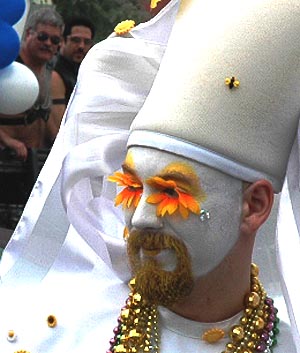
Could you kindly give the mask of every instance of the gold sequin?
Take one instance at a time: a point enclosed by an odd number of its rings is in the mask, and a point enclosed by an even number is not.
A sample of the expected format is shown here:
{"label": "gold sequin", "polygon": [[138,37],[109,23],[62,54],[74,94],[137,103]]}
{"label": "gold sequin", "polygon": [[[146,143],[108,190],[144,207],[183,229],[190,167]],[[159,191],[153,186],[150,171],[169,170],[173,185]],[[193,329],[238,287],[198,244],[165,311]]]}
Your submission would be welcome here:
{"label": "gold sequin", "polygon": [[202,340],[203,340],[209,343],[213,343],[217,342],[221,339],[224,338],[225,334],[224,330],[217,328],[213,328],[204,332],[204,333],[202,336]]}
{"label": "gold sequin", "polygon": [[49,327],[53,328],[57,326],[57,320],[55,316],[53,315],[49,315],[47,318],[47,323]]}
{"label": "gold sequin", "polygon": [[14,342],[16,340],[17,336],[15,332],[13,331],[15,330],[9,330],[7,336],[7,340],[10,342]]}

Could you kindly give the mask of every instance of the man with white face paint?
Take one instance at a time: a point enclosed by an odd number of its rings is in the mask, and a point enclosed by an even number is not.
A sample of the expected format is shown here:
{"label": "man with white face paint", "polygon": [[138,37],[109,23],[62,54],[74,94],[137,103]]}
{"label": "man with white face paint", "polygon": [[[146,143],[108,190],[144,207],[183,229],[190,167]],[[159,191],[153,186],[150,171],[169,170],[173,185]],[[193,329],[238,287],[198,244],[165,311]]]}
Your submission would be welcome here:
{"label": "man with white face paint", "polygon": [[[279,326],[276,305],[261,282],[258,266],[251,262],[256,233],[269,216],[273,203],[274,194],[281,191],[292,146],[296,136],[300,109],[297,86],[300,79],[299,50],[291,44],[300,32],[298,21],[300,10],[298,2],[273,0],[239,2],[234,0],[225,3],[216,0],[209,3],[193,0],[182,1],[163,62],[150,94],[132,125],[128,143],[128,153],[121,172],[116,172],[109,180],[122,187],[116,199],[116,205],[122,205],[125,213],[127,228],[125,232],[129,259],[133,277],[130,283],[130,292],[115,329],[109,352],[204,352],[208,353],[299,352],[298,314],[295,303],[286,298],[293,325],[290,329],[283,321]],[[209,28],[204,37],[185,40],[192,33],[202,33]],[[286,67],[293,68],[292,74],[287,74]],[[172,80],[176,71],[176,81]]]}
{"label": "man with white face paint", "polygon": [[[204,277],[222,263],[222,273],[225,274],[225,266],[222,262],[235,245],[237,246],[233,253],[237,254],[241,245],[236,245],[240,232],[240,228],[242,201],[242,182],[209,167],[185,159],[172,154],[141,147],[133,147],[127,152],[135,167],[131,168],[125,163],[124,170],[130,170],[141,183],[143,191],[142,197],[135,209],[131,207],[126,212],[126,220],[129,233],[128,242],[129,259],[134,269],[138,271],[142,261],[152,259],[161,264],[161,269],[167,271],[166,276],[178,266],[177,252],[183,245],[185,249],[179,260],[187,261],[186,257],[190,258],[191,264],[186,263],[187,269],[181,264],[181,270],[185,270],[184,274],[178,273],[179,279],[174,286],[174,296],[178,290],[178,286],[182,284],[184,294],[191,289],[191,282]],[[157,278],[145,278],[148,284],[152,279],[155,283],[148,290],[152,300],[156,301],[155,289]],[[240,256],[231,256],[230,267],[239,265],[242,269]],[[204,210],[208,210],[214,216],[208,223],[206,220]],[[186,207],[190,214],[180,213],[180,207],[184,208],[185,203],[191,207]],[[248,280],[243,285],[242,293],[248,289]],[[230,292],[223,287],[224,293],[219,299],[223,301],[225,294]],[[224,229],[223,219],[231,219]],[[164,236],[171,237],[164,245]],[[231,278],[231,285],[236,282],[237,278]],[[246,261],[247,256],[243,261],[247,265],[246,272],[249,266]],[[139,234],[131,236],[132,231]],[[237,284],[231,288],[237,290]],[[199,299],[203,300],[203,295],[199,295]],[[202,314],[204,309],[198,307]],[[161,233],[161,240],[157,239]],[[137,279],[137,286],[141,285]],[[158,201],[157,205],[151,203]],[[197,310],[193,309],[195,316]],[[184,196],[186,201],[181,201]],[[220,193],[220,189],[225,191]],[[230,310],[227,305],[226,310]],[[160,253],[160,244],[162,248]]]}
{"label": "man with white face paint", "polygon": [[[272,187],[279,193],[285,173],[286,162],[295,134],[299,101],[297,68],[299,64],[299,49],[293,46],[300,32],[299,16],[300,9],[296,0],[290,0],[214,1],[183,0],[163,63],[148,100],[132,126],[122,173],[117,171],[106,180],[100,193],[100,177],[119,169],[120,147],[112,135],[92,142],[87,134],[64,162],[63,195],[69,218],[80,234],[99,236],[93,245],[101,244],[106,230],[113,232],[120,213],[110,213],[112,204],[123,205],[127,226],[124,232],[127,241],[129,258],[134,278],[129,282],[130,288],[116,277],[109,263],[99,261],[91,271],[78,271],[77,249],[64,261],[73,264],[75,270],[57,261],[37,289],[18,286],[17,297],[22,293],[22,302],[14,301],[16,289],[13,285],[3,297],[1,312],[7,327],[19,329],[17,341],[9,331],[8,343],[3,343],[5,328],[1,327],[0,347],[22,351],[89,353],[193,352],[200,353],[271,353],[299,353],[299,345],[292,340],[291,327],[296,342],[299,333],[296,326],[290,326],[284,314],[280,291],[274,290],[272,281],[264,282],[266,293],[259,279],[258,267],[250,264],[255,232],[268,216],[273,200]],[[111,261],[125,271],[125,260],[116,245],[118,238],[105,242]],[[91,115],[79,114],[81,128],[88,115],[91,131],[95,126]],[[63,247],[58,260],[71,254]],[[113,181],[122,187],[115,199],[115,185]],[[277,305],[281,306],[278,316],[283,319],[278,327]],[[33,264],[40,265],[41,257],[33,259]],[[80,170],[77,175],[70,173],[71,168]],[[5,302],[14,302],[13,311]],[[92,226],[93,221],[98,227],[97,234]],[[198,32],[207,34],[199,39]],[[105,174],[99,174],[98,165]]]}

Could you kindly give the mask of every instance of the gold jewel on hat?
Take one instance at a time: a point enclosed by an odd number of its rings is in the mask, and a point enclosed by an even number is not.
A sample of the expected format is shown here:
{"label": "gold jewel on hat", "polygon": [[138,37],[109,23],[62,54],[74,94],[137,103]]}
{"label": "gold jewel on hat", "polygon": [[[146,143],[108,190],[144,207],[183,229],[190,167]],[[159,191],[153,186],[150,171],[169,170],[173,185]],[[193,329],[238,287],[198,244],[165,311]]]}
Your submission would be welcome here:
{"label": "gold jewel on hat", "polygon": [[225,80],[225,84],[229,86],[230,89],[239,87],[240,83],[240,81],[238,80],[233,76],[230,78],[227,77]]}

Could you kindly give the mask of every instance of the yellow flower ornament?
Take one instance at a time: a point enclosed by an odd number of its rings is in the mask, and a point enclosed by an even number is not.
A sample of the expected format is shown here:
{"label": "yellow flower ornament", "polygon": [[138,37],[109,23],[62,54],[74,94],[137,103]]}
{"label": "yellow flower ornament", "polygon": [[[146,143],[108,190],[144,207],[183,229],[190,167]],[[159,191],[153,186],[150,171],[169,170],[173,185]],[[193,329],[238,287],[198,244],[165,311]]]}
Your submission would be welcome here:
{"label": "yellow flower ornament", "polygon": [[114,28],[114,32],[119,35],[122,35],[128,33],[131,29],[135,27],[135,21],[131,20],[125,20],[121,22]]}

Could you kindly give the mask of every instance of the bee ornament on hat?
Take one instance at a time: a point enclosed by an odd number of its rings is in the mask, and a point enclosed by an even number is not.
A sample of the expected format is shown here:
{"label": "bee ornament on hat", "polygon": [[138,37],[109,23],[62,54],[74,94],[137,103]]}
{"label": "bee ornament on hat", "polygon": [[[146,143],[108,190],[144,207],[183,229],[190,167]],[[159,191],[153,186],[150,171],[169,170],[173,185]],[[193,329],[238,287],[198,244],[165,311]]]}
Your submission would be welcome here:
{"label": "bee ornament on hat", "polygon": [[[276,306],[259,279],[259,268],[251,262],[256,232],[269,216],[273,202],[273,194],[281,191],[286,174],[288,161],[297,133],[300,109],[300,46],[295,45],[300,32],[300,3],[294,0],[212,1],[183,0],[159,72],[146,102],[132,124],[127,146],[128,150],[122,173],[117,173],[109,179],[123,187],[116,200],[116,204],[123,204],[127,228],[127,245],[129,261],[134,278],[130,285],[130,294],[118,320],[108,352],[181,352],[185,350],[210,353],[299,352],[299,313],[294,311],[291,297],[286,298],[293,327],[284,322],[279,323]],[[209,212],[209,217],[200,219],[201,211]]]}

